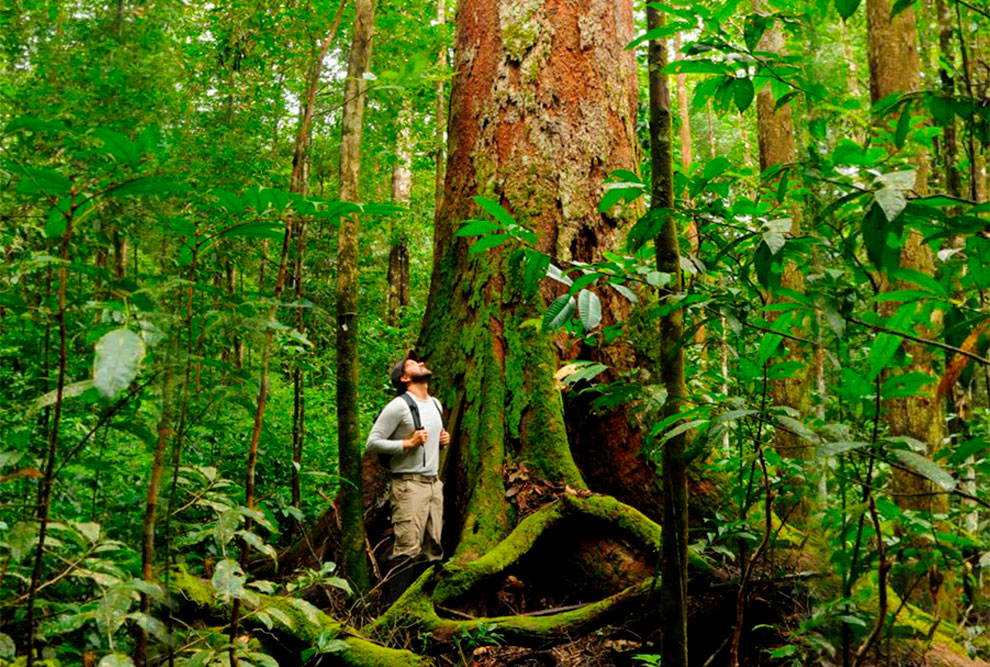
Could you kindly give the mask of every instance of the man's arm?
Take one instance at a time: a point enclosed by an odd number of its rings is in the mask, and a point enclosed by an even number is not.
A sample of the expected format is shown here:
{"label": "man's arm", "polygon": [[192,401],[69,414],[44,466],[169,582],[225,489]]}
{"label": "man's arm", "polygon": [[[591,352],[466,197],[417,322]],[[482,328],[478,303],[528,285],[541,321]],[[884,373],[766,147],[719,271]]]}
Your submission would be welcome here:
{"label": "man's arm", "polygon": [[369,434],[366,444],[366,451],[378,454],[396,455],[425,443],[428,437],[424,430],[417,431],[404,440],[395,439],[391,437],[401,422],[403,415],[409,409],[404,402],[395,399],[379,414]]}
{"label": "man's arm", "polygon": [[366,451],[378,454],[388,454],[393,455],[400,454],[404,451],[403,440],[391,439],[391,437],[401,421],[401,413],[395,408],[403,406],[394,401],[386,406],[375,420],[366,442]]}

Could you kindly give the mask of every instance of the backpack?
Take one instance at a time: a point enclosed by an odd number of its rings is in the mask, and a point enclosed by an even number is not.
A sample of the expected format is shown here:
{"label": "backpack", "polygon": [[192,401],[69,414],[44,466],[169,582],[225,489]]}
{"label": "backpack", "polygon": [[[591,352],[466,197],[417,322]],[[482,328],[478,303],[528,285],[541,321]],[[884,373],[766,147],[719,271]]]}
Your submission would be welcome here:
{"label": "backpack", "polygon": [[[420,430],[422,427],[422,423],[418,405],[415,399],[406,392],[400,396],[405,402],[409,408],[413,422],[414,430]],[[379,454],[378,457],[379,464],[384,467],[390,469],[390,464],[392,455],[386,454]],[[444,417],[442,408],[439,402],[435,397],[431,397],[431,401],[436,407],[441,419],[441,428],[443,428],[443,423]],[[425,451],[423,455],[425,457]]]}

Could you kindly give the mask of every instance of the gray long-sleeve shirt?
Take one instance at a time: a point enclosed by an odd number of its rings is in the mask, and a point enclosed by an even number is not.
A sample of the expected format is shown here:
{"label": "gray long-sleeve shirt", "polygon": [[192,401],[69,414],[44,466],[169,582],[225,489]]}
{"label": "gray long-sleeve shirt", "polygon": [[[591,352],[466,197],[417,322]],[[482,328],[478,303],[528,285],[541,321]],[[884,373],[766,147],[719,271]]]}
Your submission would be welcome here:
{"label": "gray long-sleeve shirt", "polygon": [[393,473],[415,473],[427,475],[437,475],[439,460],[439,440],[442,427],[442,422],[437,399],[431,397],[424,401],[410,394],[418,406],[422,426],[427,430],[428,436],[426,443],[407,451],[403,451],[402,442],[414,432],[414,424],[410,408],[401,396],[395,398],[382,410],[371,429],[366,444],[366,451],[373,453],[391,455],[390,468]]}

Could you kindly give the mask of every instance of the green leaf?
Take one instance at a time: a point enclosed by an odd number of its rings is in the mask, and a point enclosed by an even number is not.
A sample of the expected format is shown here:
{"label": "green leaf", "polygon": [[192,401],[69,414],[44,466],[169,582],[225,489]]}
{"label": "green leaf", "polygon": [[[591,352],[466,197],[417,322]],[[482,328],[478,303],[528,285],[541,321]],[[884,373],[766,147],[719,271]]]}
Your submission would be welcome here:
{"label": "green leaf", "polygon": [[134,663],[130,657],[119,653],[114,653],[103,657],[98,664],[98,667],[134,667]]}
{"label": "green leaf", "polygon": [[817,450],[818,456],[825,457],[833,456],[847,452],[863,448],[868,447],[870,443],[862,441],[837,441],[827,443],[821,446]]}
{"label": "green leaf", "polygon": [[542,331],[552,331],[560,326],[570,318],[577,306],[576,300],[568,294],[564,294],[553,301],[544,313]]}
{"label": "green leaf", "polygon": [[237,562],[230,559],[224,559],[216,563],[214,573],[211,582],[214,589],[225,601],[240,597],[245,593],[244,586],[246,577],[241,567]]}
{"label": "green leaf", "polygon": [[481,238],[473,243],[469,250],[469,255],[477,254],[495,247],[512,238],[506,234],[494,234]]}
{"label": "green leaf", "polygon": [[595,282],[604,275],[598,272],[592,272],[581,275],[574,280],[568,292],[573,295],[585,287]]}
{"label": "green leaf", "polygon": [[763,366],[774,353],[784,338],[778,334],[765,333],[760,343],[758,353],[758,365]]}
{"label": "green leaf", "polygon": [[272,559],[277,567],[278,559],[278,555],[274,547],[266,543],[256,534],[252,532],[242,530],[236,532],[245,542]]}
{"label": "green leaf", "polygon": [[586,290],[581,290],[578,295],[578,306],[580,315],[580,319],[586,331],[590,331],[596,327],[601,322],[602,316],[602,308],[600,300],[596,293]]}
{"label": "green leaf", "polygon": [[475,195],[472,199],[487,212],[504,226],[514,225],[515,221],[509,213],[498,203],[492,200]]}
{"label": "green leaf", "polygon": [[856,11],[860,3],[860,0],[836,0],[834,2],[836,9],[843,20],[849,19]]}
{"label": "green leaf", "polygon": [[902,463],[919,474],[933,482],[943,489],[948,491],[954,489],[956,485],[956,480],[947,472],[935,463],[923,455],[907,450],[896,449],[891,452]]}
{"label": "green leaf", "polygon": [[185,186],[175,180],[156,177],[143,177],[123,183],[109,190],[108,194],[118,197],[146,195],[180,194],[186,190]]}
{"label": "green leaf", "polygon": [[748,78],[737,78],[733,84],[733,99],[736,106],[740,112],[744,112],[751,104],[755,95],[755,90],[752,80]]}
{"label": "green leaf", "polygon": [[241,224],[233,227],[225,231],[218,236],[221,238],[257,238],[283,241],[285,233],[285,225],[281,222],[259,221]]}
{"label": "green leaf", "polygon": [[141,337],[129,329],[121,328],[106,333],[96,344],[93,368],[93,384],[105,398],[111,398],[124,389],[133,381],[137,374],[139,366],[145,355],[145,344]]}
{"label": "green leaf", "polygon": [[245,207],[244,203],[235,194],[220,188],[215,188],[210,192],[218,201],[220,205],[229,213],[236,215],[240,215]]}
{"label": "green leaf", "polygon": [[546,274],[550,264],[550,257],[543,253],[529,249],[525,249],[526,259],[524,274],[524,288],[527,294],[531,296],[535,294],[539,286],[539,282]]}
{"label": "green leaf", "polygon": [[901,337],[897,335],[885,333],[880,333],[876,337],[871,345],[869,361],[871,368],[871,379],[876,377],[890,362],[893,358],[902,341]]}
{"label": "green leaf", "polygon": [[704,168],[703,175],[704,179],[711,180],[725,172],[731,165],[730,161],[727,158],[719,156],[707,162]]}
{"label": "green leaf", "polygon": [[903,148],[907,134],[910,128],[911,120],[910,108],[911,102],[909,101],[904,104],[902,112],[897,124],[895,135],[895,145],[899,148]]}
{"label": "green leaf", "polygon": [[882,188],[874,193],[876,203],[880,208],[884,214],[888,222],[892,222],[903,212],[907,205],[907,201],[904,190],[892,188]]}
{"label": "green leaf", "polygon": [[13,640],[9,635],[0,632],[0,659],[7,659],[11,660],[15,657],[16,651],[16,646]]}
{"label": "green leaf", "polygon": [[709,60],[676,60],[665,67],[665,73],[681,74],[729,74],[733,72],[733,68],[725,63],[716,62]]}
{"label": "green leaf", "polygon": [[915,0],[897,0],[892,7],[890,17],[892,19],[910,7],[914,4]]}
{"label": "green leaf", "polygon": [[132,603],[132,588],[127,584],[118,584],[108,588],[98,604],[95,615],[98,627],[104,637],[111,637],[123,624]]}
{"label": "green leaf", "polygon": [[39,167],[25,167],[11,170],[20,175],[16,190],[19,194],[31,195],[42,193],[53,196],[67,195],[71,190],[72,182],[66,177],[51,169]]}
{"label": "green leaf", "polygon": [[801,91],[792,91],[783,95],[776,100],[774,107],[775,112],[779,110],[797,96]]}
{"label": "green leaf", "polygon": [[69,130],[62,121],[54,121],[44,120],[31,116],[20,116],[10,121],[4,129],[4,133],[9,134],[17,131],[24,130],[35,132],[64,132]]}
{"label": "green leaf", "polygon": [[770,24],[771,20],[773,20],[759,14],[752,14],[747,16],[744,25],[744,41],[750,52],[755,50],[762,36]]}
{"label": "green leaf", "polygon": [[461,228],[456,231],[455,235],[459,237],[465,237],[480,236],[493,231],[504,229],[503,226],[495,222],[486,220],[467,220]]}
{"label": "green leaf", "polygon": [[132,141],[125,135],[109,129],[100,127],[94,131],[94,135],[103,142],[105,152],[110,155],[118,162],[123,162],[128,164],[132,167],[136,167],[140,158],[140,152],[136,143]]}

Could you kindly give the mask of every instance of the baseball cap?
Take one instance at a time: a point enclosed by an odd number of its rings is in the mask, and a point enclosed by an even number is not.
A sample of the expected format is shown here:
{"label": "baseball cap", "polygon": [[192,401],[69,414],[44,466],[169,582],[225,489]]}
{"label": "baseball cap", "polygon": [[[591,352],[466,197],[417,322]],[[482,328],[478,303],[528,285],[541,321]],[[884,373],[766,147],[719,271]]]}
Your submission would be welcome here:
{"label": "baseball cap", "polygon": [[405,384],[401,379],[405,373],[404,369],[405,363],[409,360],[419,361],[419,357],[414,349],[408,349],[404,357],[397,362],[392,369],[390,377],[392,385],[399,391],[405,391]]}

